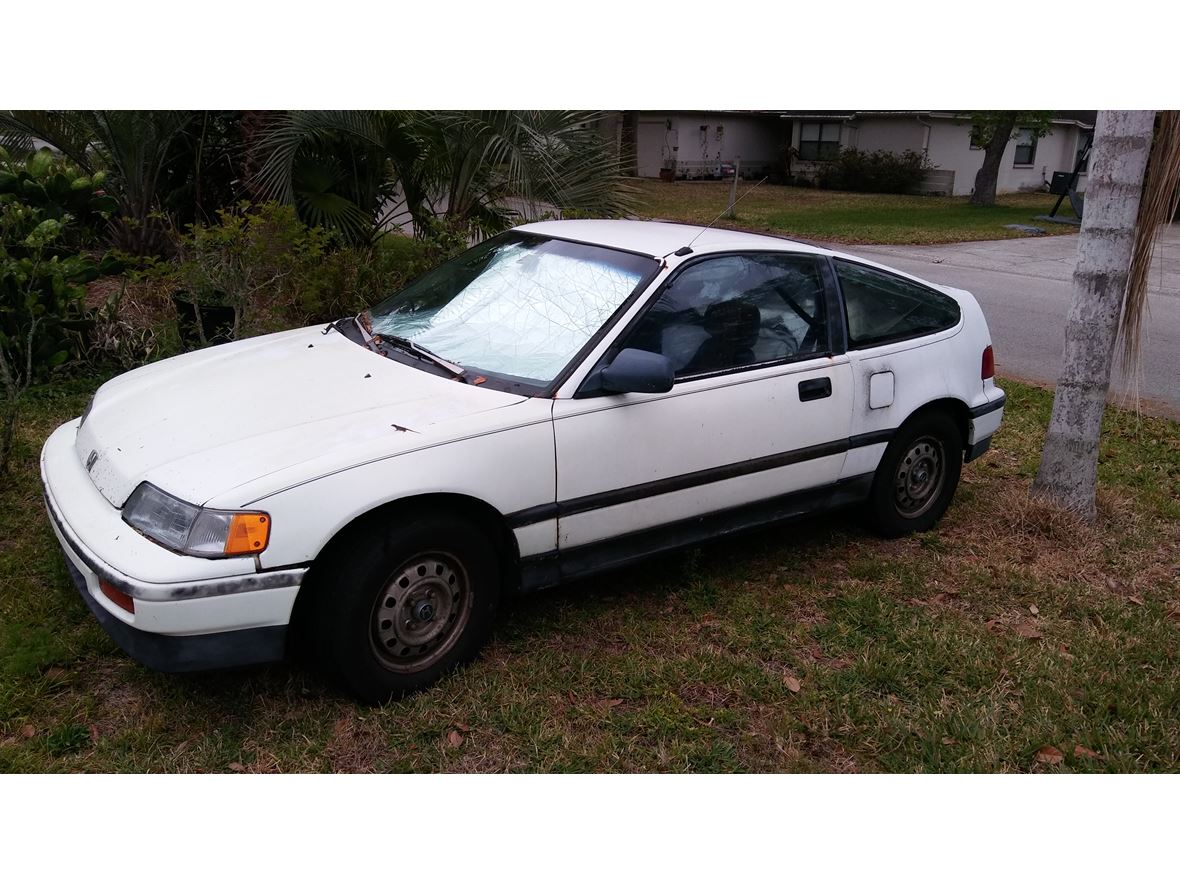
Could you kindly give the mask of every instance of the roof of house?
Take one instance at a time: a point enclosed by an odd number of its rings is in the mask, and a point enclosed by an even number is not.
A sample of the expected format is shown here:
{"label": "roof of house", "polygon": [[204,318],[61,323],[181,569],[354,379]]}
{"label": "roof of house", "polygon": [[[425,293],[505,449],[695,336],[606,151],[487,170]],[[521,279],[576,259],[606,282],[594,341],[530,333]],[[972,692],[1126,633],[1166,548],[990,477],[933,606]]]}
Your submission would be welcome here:
{"label": "roof of house", "polygon": [[[974,112],[967,110],[803,110],[801,111],[781,111],[782,116],[794,119],[841,120],[851,120],[858,117],[872,117],[921,116],[961,119],[967,118]],[[1053,111],[1053,121],[1064,124],[1073,124],[1088,128],[1095,124],[1097,111],[1073,110],[1069,111]]]}
{"label": "roof of house", "polygon": [[[681,109],[677,110],[646,110],[639,113],[694,114],[730,115],[797,119],[834,120],[851,120],[858,117],[925,116],[952,119],[967,119],[974,111],[966,110],[775,110],[771,109],[757,110],[722,109],[705,110]],[[1091,128],[1095,125],[1097,110],[1071,110],[1067,111],[1053,111],[1053,120],[1058,123],[1079,125],[1084,128]]]}

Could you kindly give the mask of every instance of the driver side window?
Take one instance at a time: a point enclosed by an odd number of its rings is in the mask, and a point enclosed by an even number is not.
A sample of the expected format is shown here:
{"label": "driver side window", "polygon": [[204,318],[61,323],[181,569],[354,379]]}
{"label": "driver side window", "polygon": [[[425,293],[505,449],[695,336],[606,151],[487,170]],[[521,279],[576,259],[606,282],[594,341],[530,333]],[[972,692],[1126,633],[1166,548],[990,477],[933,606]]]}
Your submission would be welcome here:
{"label": "driver side window", "polygon": [[629,336],[625,346],[661,354],[670,359],[677,379],[728,371],[780,361],[806,358],[828,352],[828,338],[824,305],[824,289],[818,261],[808,255],[772,254],[725,255],[695,263],[674,277]]}

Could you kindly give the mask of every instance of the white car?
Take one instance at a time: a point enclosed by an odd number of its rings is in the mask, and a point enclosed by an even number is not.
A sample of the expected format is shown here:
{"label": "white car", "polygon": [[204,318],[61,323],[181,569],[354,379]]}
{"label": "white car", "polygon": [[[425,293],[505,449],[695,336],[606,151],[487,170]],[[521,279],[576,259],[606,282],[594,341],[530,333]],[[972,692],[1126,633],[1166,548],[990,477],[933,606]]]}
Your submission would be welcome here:
{"label": "white car", "polygon": [[930,529],[949,506],[963,463],[984,453],[1001,420],[1005,396],[994,383],[989,329],[974,297],[851,256],[779,238],[672,224],[619,221],[562,221],[526,225],[486,241],[355,318],[200,350],[133,370],[101,386],[83,416],[58,428],[43,446],[42,473],[50,518],[85,602],[122,649],[153,668],[180,671],[276,661],[297,640],[359,697],[377,702],[427,685],[479,652],[503,594],[543,588],[735,531],[836,506],[861,503],[887,536]]}

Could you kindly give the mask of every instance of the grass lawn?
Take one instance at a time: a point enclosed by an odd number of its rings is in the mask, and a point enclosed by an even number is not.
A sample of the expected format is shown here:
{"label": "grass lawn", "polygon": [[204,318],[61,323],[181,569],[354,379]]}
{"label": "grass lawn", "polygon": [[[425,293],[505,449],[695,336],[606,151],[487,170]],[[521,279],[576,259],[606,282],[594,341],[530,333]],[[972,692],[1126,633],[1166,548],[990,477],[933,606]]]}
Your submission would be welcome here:
{"label": "grass lawn", "polygon": [[[965,197],[911,196],[851,193],[761,184],[737,204],[737,219],[719,219],[718,226],[770,232],[813,240],[854,244],[929,244],[1022,237],[1029,235],[1003,227],[1007,224],[1025,224],[1040,227],[1049,235],[1077,233],[1077,226],[1035,221],[1034,216],[1049,213],[1058,197],[1042,193],[1001,195],[995,207],[973,207]],[[731,184],[723,182],[664,182],[636,179],[632,184],[637,188],[640,217],[706,224],[727,208]],[[1067,218],[1074,218],[1066,200],[1057,214]],[[754,183],[740,182],[739,196]]]}
{"label": "grass lawn", "polygon": [[379,709],[359,707],[295,665],[183,677],[155,674],[130,661],[107,639],[72,588],[42,508],[36,460],[40,444],[55,424],[82,411],[93,382],[66,382],[33,391],[13,473],[0,488],[0,772],[146,771],[1160,771],[1180,769],[1180,424],[1109,409],[1102,448],[1100,522],[1086,527],[1026,501],[1052,399],[1045,391],[1008,381],[1009,410],[992,452],[967,468],[954,505],[937,531],[895,542],[871,537],[847,514],[771,529],[520,601],[504,614],[483,660],[426,693]]}

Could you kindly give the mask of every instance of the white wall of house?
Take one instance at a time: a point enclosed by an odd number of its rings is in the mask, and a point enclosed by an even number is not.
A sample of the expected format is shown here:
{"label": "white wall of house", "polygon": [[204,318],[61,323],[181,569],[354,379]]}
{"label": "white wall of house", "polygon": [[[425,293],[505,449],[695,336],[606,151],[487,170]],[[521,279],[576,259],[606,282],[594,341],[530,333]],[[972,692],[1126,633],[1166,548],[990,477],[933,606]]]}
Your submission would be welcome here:
{"label": "white wall of house", "polygon": [[[1013,138],[1007,145],[1001,162],[997,183],[997,193],[1003,193],[1036,190],[1049,181],[1055,171],[1073,171],[1077,150],[1087,138],[1087,131],[1070,124],[1054,124],[1049,133],[1038,140],[1032,164],[1015,165],[1017,141]],[[954,170],[954,195],[970,195],[974,186],[975,176],[983,162],[984,150],[970,148],[970,124],[935,118],[932,122],[927,157],[936,168]],[[1086,179],[1083,173],[1078,180],[1078,189],[1084,192]]]}
{"label": "white wall of house", "polygon": [[[875,117],[859,115],[851,120],[841,120],[840,146],[869,152],[883,150],[898,153],[908,150],[925,151],[934,169],[953,172],[953,195],[968,195],[972,192],[976,174],[983,162],[984,150],[970,148],[970,122],[938,117],[914,116]],[[1076,152],[1085,142],[1089,132],[1073,124],[1055,123],[1048,134],[1038,140],[1032,163],[1015,165],[1017,139],[1010,140],[1005,150],[998,175],[997,193],[1007,193],[1037,190],[1050,181],[1055,171],[1072,171],[1076,160]],[[821,163],[795,159],[792,164],[793,175],[813,179],[819,174]],[[792,147],[799,149],[804,120],[795,118],[792,133]],[[1086,177],[1084,173],[1078,178],[1077,189],[1084,192]]]}
{"label": "white wall of house", "polygon": [[880,150],[900,153],[906,150],[921,152],[924,146],[925,128],[916,118],[869,118],[845,124],[850,133],[846,145],[862,151],[871,152]]}
{"label": "white wall of house", "polygon": [[710,113],[676,112],[640,112],[636,133],[637,174],[641,177],[657,177],[667,161],[674,159],[678,176],[693,178],[711,175],[720,164],[732,164],[740,156],[743,171],[752,174],[763,168],[770,170],[778,160],[780,122],[777,118]]}

